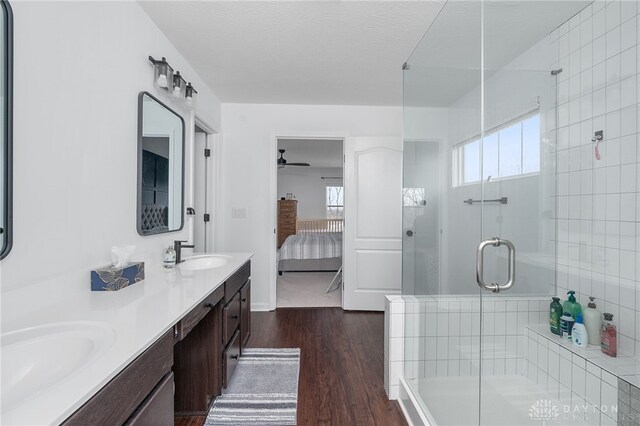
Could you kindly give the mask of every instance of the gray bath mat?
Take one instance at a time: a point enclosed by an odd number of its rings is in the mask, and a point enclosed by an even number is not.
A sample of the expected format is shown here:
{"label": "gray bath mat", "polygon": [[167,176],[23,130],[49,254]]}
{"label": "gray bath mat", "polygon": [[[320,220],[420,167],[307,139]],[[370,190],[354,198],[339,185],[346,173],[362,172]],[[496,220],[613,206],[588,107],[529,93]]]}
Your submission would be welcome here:
{"label": "gray bath mat", "polygon": [[223,394],[216,399],[206,419],[205,425],[209,426],[250,425],[296,425],[298,383],[300,356],[300,349],[274,349],[246,348],[240,358],[232,379],[228,387]]}

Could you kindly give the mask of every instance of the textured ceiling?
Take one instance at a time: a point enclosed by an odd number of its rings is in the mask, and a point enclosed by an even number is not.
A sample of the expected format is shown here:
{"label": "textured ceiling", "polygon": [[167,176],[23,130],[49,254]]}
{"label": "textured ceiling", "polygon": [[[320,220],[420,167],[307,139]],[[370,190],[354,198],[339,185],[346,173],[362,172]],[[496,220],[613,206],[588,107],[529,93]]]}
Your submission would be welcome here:
{"label": "textured ceiling", "polygon": [[193,66],[222,102],[358,105],[402,105],[402,64],[409,56],[443,5],[444,1],[148,1],[141,1],[141,6]]}

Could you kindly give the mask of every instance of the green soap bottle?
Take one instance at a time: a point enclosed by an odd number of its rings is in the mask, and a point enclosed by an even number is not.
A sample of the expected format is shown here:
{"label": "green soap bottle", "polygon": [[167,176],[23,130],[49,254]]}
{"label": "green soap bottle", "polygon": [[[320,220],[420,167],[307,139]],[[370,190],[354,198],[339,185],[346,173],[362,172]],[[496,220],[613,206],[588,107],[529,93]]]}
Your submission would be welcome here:
{"label": "green soap bottle", "polygon": [[560,303],[560,297],[553,297],[550,306],[550,328],[551,332],[557,335],[562,336],[562,331],[560,323],[560,318],[562,317],[563,311],[562,305]]}
{"label": "green soap bottle", "polygon": [[568,300],[563,303],[562,307],[564,313],[568,313],[572,316],[574,320],[577,318],[577,315],[582,315],[582,308],[580,304],[576,300],[575,295],[575,291],[571,290],[567,294],[569,295]]}

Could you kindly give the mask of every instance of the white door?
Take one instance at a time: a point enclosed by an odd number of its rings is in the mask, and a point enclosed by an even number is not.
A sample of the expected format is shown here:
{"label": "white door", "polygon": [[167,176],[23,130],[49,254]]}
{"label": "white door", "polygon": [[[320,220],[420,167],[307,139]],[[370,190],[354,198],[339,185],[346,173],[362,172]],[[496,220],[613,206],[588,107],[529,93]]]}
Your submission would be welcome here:
{"label": "white door", "polygon": [[386,294],[401,294],[402,244],[402,140],[398,137],[357,137],[345,139],[344,196],[345,213],[343,267],[344,275],[343,308],[349,310],[384,310]]}
{"label": "white door", "polygon": [[208,181],[209,176],[208,169],[208,161],[210,158],[205,156],[205,149],[209,148],[207,143],[208,135],[200,131],[196,131],[194,139],[194,199],[193,206],[196,214],[194,221],[194,236],[193,241],[195,246],[194,253],[203,253],[211,251],[212,247],[209,246],[207,229],[209,222],[205,221],[205,214],[210,214],[208,207],[208,192],[209,188]]}

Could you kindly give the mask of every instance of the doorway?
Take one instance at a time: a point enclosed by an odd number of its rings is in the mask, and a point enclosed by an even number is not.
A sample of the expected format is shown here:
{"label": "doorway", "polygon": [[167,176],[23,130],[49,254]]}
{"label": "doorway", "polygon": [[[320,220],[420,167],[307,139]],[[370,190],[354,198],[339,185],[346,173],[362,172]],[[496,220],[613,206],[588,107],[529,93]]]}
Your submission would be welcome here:
{"label": "doorway", "polygon": [[206,253],[214,251],[214,221],[213,202],[216,193],[213,162],[215,146],[216,133],[197,119],[194,132],[193,185],[194,190],[193,201],[194,218],[193,225],[194,253]]}
{"label": "doorway", "polygon": [[342,307],[342,235],[344,216],[344,199],[343,176],[344,155],[343,138],[305,138],[289,137],[276,139],[277,158],[276,165],[276,187],[275,214],[276,222],[274,247],[276,251],[275,290],[275,308],[300,307]]}

